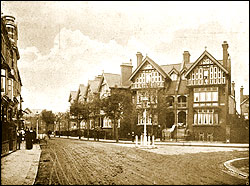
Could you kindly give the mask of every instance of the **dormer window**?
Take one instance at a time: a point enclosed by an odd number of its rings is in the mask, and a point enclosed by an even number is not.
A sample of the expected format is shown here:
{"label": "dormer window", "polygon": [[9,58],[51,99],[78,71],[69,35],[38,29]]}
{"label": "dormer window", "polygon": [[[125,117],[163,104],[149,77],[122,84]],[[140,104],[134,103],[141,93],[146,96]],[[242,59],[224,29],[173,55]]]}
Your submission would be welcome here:
{"label": "dormer window", "polygon": [[177,80],[177,74],[173,72],[171,75],[171,79],[174,81]]}

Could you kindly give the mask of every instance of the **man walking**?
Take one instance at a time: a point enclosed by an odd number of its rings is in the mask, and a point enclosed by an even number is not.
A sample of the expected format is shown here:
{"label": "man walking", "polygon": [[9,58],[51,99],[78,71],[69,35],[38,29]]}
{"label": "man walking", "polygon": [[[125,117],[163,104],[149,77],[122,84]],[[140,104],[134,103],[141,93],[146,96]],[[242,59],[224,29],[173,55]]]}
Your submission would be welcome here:
{"label": "man walking", "polygon": [[17,140],[18,150],[20,150],[20,145],[22,141],[22,134],[20,130],[18,130],[17,133]]}

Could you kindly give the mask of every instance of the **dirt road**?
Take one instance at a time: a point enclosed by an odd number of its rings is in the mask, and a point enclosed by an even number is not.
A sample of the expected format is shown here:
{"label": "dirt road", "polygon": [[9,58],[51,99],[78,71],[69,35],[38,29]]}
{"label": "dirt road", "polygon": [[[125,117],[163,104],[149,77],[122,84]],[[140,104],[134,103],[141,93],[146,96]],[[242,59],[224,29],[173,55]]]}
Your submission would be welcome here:
{"label": "dirt road", "polygon": [[[113,143],[94,142],[69,139],[54,139],[48,140],[48,145],[42,145],[42,153],[38,173],[35,184],[47,184],[82,185],[86,184],[105,185],[114,185],[120,184],[133,185],[144,184],[142,185],[155,184],[159,185],[162,184],[166,185],[175,184],[188,184],[197,185],[212,184],[219,185],[224,184],[231,185],[240,184],[242,185],[246,183],[246,180],[236,178],[224,172],[226,170],[223,165],[224,162],[231,159],[243,157],[249,157],[249,150],[225,150],[214,150],[213,152],[205,150],[197,150],[196,154],[194,149],[191,150],[187,147],[172,147],[168,146],[159,148],[159,150],[164,148],[165,153],[155,153],[156,149],[150,152],[135,147],[118,145]],[[178,151],[178,153],[174,153],[171,151]],[[217,147],[211,147],[215,149]]]}

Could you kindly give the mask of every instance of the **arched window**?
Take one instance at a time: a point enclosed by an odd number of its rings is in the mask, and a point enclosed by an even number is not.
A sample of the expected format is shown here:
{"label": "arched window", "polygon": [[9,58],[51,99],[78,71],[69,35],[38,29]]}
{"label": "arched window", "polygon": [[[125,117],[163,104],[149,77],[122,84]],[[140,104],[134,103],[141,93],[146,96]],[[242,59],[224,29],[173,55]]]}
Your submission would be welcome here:
{"label": "arched window", "polygon": [[168,96],[166,99],[167,105],[169,106],[173,106],[174,98],[173,96]]}

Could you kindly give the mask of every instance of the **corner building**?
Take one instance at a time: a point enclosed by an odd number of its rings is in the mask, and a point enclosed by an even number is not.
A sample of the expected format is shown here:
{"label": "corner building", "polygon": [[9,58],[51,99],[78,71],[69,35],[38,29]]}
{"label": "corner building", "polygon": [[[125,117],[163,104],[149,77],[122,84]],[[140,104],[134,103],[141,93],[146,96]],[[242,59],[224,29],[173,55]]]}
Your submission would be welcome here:
{"label": "corner building", "polygon": [[16,151],[16,129],[24,126],[21,120],[22,114],[22,103],[23,101],[21,95],[21,88],[22,84],[20,74],[17,66],[17,62],[20,58],[18,49],[17,45],[18,35],[18,31],[17,26],[15,22],[15,18],[13,16],[3,15],[1,17],[1,114],[2,136],[2,142],[1,155],[7,154],[12,151]]}
{"label": "corner building", "polygon": [[[136,125],[137,129],[137,134],[141,135],[146,121],[147,131],[153,128],[153,134],[158,137],[162,136],[162,132],[166,130],[166,134],[175,131],[175,138],[184,138],[188,130],[189,140],[210,141],[230,141],[230,121],[229,108],[231,103],[230,99],[234,99],[231,94],[231,60],[228,51],[228,45],[225,40],[222,45],[222,50],[223,60],[216,60],[206,49],[195,62],[190,63],[190,53],[184,50],[183,57],[183,61],[177,64],[159,65],[147,56],[144,59],[140,52],[137,53],[137,67],[128,79],[132,81],[131,88],[133,100],[138,110],[142,110],[138,116],[138,121]],[[150,105],[154,105],[153,109],[159,107],[159,97],[164,97],[165,106],[163,112],[150,112]],[[158,93],[153,96],[145,93],[147,88],[154,89]]]}

